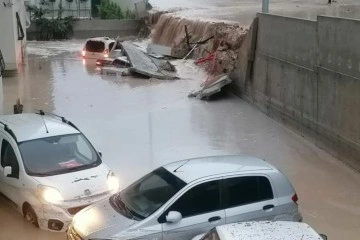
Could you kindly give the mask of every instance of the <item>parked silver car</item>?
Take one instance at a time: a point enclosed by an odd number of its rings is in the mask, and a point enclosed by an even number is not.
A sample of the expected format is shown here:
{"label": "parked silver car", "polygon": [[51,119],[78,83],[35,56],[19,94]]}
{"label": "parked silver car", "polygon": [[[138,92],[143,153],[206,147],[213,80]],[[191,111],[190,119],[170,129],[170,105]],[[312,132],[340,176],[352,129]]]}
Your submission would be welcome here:
{"label": "parked silver car", "polygon": [[235,223],[219,226],[214,228],[206,234],[199,235],[191,240],[236,240],[240,239],[263,240],[285,240],[327,240],[327,236],[323,234],[318,233],[306,223],[292,222],[278,221],[274,222],[266,221],[262,221],[258,222],[249,222]]}
{"label": "parked silver car", "polygon": [[242,156],[217,156],[180,161],[168,164],[153,171],[120,192],[105,200],[84,209],[75,216],[68,232],[68,239],[72,240],[89,239],[105,239],[109,238],[124,239],[190,239],[197,235],[208,231],[216,226],[235,222],[253,220],[272,220],[301,221],[302,217],[298,210],[297,196],[289,180],[277,169],[265,161],[257,158]]}

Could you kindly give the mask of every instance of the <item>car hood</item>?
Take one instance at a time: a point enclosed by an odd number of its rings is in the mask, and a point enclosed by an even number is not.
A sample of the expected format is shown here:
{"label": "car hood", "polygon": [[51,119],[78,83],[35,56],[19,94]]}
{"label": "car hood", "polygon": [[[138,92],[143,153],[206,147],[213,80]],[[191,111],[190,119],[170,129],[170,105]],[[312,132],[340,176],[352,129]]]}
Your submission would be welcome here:
{"label": "car hood", "polygon": [[124,231],[128,230],[128,228],[139,222],[137,221],[126,217],[114,210],[110,204],[108,197],[107,199],[103,200],[84,209],[74,216],[72,225],[75,230],[81,237],[86,239],[109,238]]}
{"label": "car hood", "polygon": [[79,200],[88,198],[96,195],[103,194],[109,191],[107,184],[107,175],[109,174],[109,170],[104,164],[100,164],[99,166],[92,168],[69,173],[51,176],[41,177],[33,177],[39,184],[55,188],[59,190],[63,197],[65,201]]}

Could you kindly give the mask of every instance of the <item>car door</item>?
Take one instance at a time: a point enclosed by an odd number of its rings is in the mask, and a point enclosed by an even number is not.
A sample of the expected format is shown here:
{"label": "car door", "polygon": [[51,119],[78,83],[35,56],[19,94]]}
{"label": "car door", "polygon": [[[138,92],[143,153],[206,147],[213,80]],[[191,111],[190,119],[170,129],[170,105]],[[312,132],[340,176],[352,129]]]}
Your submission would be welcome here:
{"label": "car door", "polygon": [[[225,211],[222,209],[220,195],[220,180],[213,180],[196,185],[187,191],[170,206],[159,219],[159,221],[162,225],[163,236],[163,240],[178,239],[190,239],[199,234],[207,232],[214,227],[225,223]],[[170,223],[166,222],[166,215],[171,211],[176,211],[182,214],[182,219],[176,223]]]}
{"label": "car door", "polygon": [[[0,189],[7,199],[18,206],[21,204],[20,193],[23,180],[23,176],[20,170],[20,166],[17,155],[14,149],[16,148],[11,143],[11,141],[5,138],[1,140],[0,170],[1,178],[1,184]],[[12,166],[12,171],[10,175],[5,176],[4,169],[7,166]]]}
{"label": "car door", "polygon": [[272,220],[274,217],[274,210],[278,204],[274,197],[274,193],[269,178],[265,176],[238,176],[236,177],[231,177],[224,179],[222,183],[224,197],[223,195],[226,218],[226,223],[230,223],[253,220]]}

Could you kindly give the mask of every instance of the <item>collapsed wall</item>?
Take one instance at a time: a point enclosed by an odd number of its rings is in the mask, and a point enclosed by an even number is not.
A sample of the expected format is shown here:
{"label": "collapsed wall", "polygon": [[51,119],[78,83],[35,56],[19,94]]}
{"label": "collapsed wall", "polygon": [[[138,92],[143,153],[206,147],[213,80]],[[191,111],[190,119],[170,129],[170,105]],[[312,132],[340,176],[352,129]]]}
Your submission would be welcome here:
{"label": "collapsed wall", "polygon": [[[153,28],[151,35],[152,42],[155,44],[172,47],[176,52],[179,57],[184,57],[191,51],[191,57],[194,59],[206,58],[201,61],[209,72],[214,75],[222,73],[231,73],[234,69],[240,48],[247,34],[248,30],[236,24],[232,24],[221,22],[213,22],[202,20],[196,20],[183,18],[170,13],[161,13],[157,15],[150,14],[151,21],[156,23]],[[188,38],[186,32],[185,28],[187,28]]]}

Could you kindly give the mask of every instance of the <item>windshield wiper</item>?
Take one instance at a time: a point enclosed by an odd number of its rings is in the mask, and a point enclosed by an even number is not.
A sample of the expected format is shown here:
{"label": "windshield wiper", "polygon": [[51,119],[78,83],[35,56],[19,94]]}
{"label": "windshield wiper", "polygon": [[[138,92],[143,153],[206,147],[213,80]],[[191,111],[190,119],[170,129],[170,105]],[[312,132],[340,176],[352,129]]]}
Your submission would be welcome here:
{"label": "windshield wiper", "polygon": [[111,197],[110,197],[109,201],[111,205],[114,209],[114,210],[123,215],[131,219],[133,219],[133,215],[132,215],[130,210],[127,208],[125,204],[121,198],[120,193],[116,194]]}
{"label": "windshield wiper", "polygon": [[139,221],[140,220],[144,219],[141,215],[139,218],[139,215],[135,212],[129,208],[123,200],[120,193],[119,193],[115,195],[113,195],[110,199],[110,203],[116,211],[122,214],[131,219]]}

